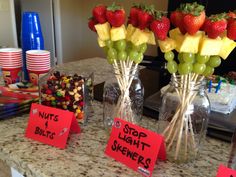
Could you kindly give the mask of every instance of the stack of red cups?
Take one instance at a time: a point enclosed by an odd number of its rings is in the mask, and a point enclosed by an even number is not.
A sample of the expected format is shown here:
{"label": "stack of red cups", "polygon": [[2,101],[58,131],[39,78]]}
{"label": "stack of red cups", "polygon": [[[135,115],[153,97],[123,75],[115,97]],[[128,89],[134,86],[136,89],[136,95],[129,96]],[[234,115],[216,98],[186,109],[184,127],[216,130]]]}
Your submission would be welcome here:
{"label": "stack of red cups", "polygon": [[34,84],[34,85],[38,85],[38,82],[39,78],[46,74],[47,74],[50,69],[50,52],[45,50],[28,50],[26,53],[26,62],[27,68],[29,75],[30,82]]}
{"label": "stack of red cups", "polygon": [[3,78],[6,86],[10,84],[16,83],[21,81],[22,71],[22,49],[16,48],[4,48],[0,49],[0,67],[2,68]]}

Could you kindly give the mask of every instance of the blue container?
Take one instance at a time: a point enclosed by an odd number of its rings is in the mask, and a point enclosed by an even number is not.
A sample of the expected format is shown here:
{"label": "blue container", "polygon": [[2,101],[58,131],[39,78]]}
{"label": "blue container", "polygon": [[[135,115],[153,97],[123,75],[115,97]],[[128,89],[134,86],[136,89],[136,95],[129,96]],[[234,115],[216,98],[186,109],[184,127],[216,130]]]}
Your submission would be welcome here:
{"label": "blue container", "polygon": [[29,76],[27,71],[26,60],[26,51],[29,50],[43,50],[44,48],[44,42],[43,35],[41,29],[40,21],[39,16],[37,12],[24,12],[22,15],[21,34],[21,44],[23,56],[23,80],[25,81],[29,81]]}

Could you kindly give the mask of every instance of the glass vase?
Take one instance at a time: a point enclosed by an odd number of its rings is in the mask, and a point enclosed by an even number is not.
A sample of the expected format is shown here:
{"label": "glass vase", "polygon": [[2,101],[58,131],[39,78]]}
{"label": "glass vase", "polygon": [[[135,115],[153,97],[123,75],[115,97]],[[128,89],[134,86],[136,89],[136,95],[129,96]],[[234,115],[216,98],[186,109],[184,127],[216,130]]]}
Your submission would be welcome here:
{"label": "glass vase", "polygon": [[180,163],[184,163],[192,161],[196,158],[203,143],[205,138],[210,110],[210,103],[204,88],[206,82],[205,81],[203,76],[192,74],[188,74],[180,76],[172,75],[170,83],[167,87],[162,89],[162,104],[160,109],[159,118],[159,127],[158,132],[163,134],[165,138],[166,147],[167,155],[168,160],[173,162]]}
{"label": "glass vase", "polygon": [[47,74],[39,79],[39,102],[40,104],[60,109],[67,110],[73,112],[76,118],[79,123],[84,125],[87,123],[90,110],[92,109],[91,104],[93,97],[92,93],[93,83],[93,72],[89,75],[80,75],[75,71],[71,70],[71,69],[64,66],[60,66],[58,65],[50,70]]}
{"label": "glass vase", "polygon": [[134,124],[138,124],[142,117],[143,107],[143,103],[144,89],[142,84],[139,78],[139,71],[137,67],[134,67],[130,72],[124,73],[121,72],[119,67],[114,67],[113,77],[106,81],[104,85],[103,100],[103,120],[105,128],[110,132],[113,123],[113,119],[117,117],[125,120]]}

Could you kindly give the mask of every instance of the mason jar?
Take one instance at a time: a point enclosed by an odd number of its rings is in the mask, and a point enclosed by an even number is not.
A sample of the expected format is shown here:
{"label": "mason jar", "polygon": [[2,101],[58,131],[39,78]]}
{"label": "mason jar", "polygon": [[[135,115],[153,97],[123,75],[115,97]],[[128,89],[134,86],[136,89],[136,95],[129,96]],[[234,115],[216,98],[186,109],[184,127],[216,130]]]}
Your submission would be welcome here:
{"label": "mason jar", "polygon": [[163,134],[165,138],[166,147],[167,155],[168,160],[179,163],[183,163],[187,162],[192,161],[196,158],[200,150],[205,138],[210,110],[210,103],[204,88],[206,82],[203,78],[205,77],[194,77],[197,79],[190,79],[195,76],[190,75],[182,76],[177,76],[173,75],[169,85],[162,89],[162,102],[159,114],[158,128],[158,132]]}
{"label": "mason jar", "polygon": [[106,129],[109,130],[112,126],[114,118],[120,118],[132,123],[138,124],[142,117],[143,109],[143,105],[144,89],[142,84],[139,78],[139,70],[135,67],[132,71],[125,74],[121,72],[119,68],[114,68],[114,72],[112,77],[104,83],[103,102],[103,122]]}

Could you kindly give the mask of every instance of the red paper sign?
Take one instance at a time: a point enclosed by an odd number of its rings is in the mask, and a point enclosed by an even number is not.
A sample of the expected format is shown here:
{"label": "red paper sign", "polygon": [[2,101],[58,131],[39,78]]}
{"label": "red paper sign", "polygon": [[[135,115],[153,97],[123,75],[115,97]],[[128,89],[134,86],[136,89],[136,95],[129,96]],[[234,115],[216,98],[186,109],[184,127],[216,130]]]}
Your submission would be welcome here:
{"label": "red paper sign", "polygon": [[115,118],[111,133],[105,152],[107,155],[122,163],[145,176],[151,176],[156,162],[158,157],[163,160],[166,160],[166,155],[163,137],[151,131],[130,123],[119,118]]}
{"label": "red paper sign", "polygon": [[57,147],[64,149],[66,145],[67,139],[70,131],[75,133],[79,133],[80,132],[80,128],[73,113],[74,112],[71,112],[46,106],[33,103],[31,106],[30,116],[29,118],[28,125],[26,131],[26,137]]}
{"label": "red paper sign", "polygon": [[226,167],[222,165],[220,165],[218,170],[217,175],[216,177],[236,177],[236,170],[231,169]]}

